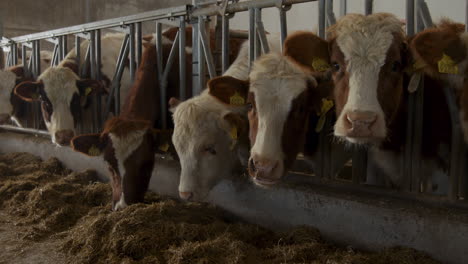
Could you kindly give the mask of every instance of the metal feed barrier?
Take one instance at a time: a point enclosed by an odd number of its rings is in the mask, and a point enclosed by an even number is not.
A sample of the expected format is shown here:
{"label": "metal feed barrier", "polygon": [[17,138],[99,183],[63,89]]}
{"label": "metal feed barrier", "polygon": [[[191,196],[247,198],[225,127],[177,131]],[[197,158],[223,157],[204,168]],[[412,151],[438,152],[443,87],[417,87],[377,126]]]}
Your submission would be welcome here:
{"label": "metal feed barrier", "polygon": [[[287,36],[287,11],[295,4],[309,2],[318,2],[318,35],[325,38],[325,29],[336,22],[333,6],[333,0],[291,0],[221,1],[212,0],[198,1],[193,0],[193,5],[188,5],[146,12],[135,15],[111,19],[22,36],[9,39],[4,37],[0,43],[3,51],[8,52],[6,66],[17,65],[18,47],[22,47],[22,63],[28,74],[35,78],[40,74],[40,41],[48,41],[54,44],[51,66],[58,65],[65,57],[68,51],[67,36],[74,36],[75,40],[74,46],[79,59],[81,39],[85,39],[89,43],[84,57],[85,61],[80,68],[81,77],[85,77],[89,71],[91,79],[101,79],[99,68],[101,56],[101,29],[112,29],[125,32],[126,36],[120,50],[109,96],[105,103],[106,109],[105,113],[101,113],[101,97],[94,97],[94,115],[92,131],[98,132],[107,118],[110,112],[119,113],[120,105],[120,83],[125,67],[125,63],[128,57],[130,64],[129,70],[132,81],[142,56],[142,23],[155,23],[158,75],[160,82],[161,96],[160,107],[162,129],[167,127],[167,83],[169,72],[178,52],[179,58],[180,98],[187,99],[186,88],[187,83],[185,70],[186,58],[185,54],[186,38],[184,33],[188,23],[193,27],[192,50],[193,58],[192,95],[199,94],[205,86],[207,77],[212,78],[225,71],[229,65],[229,21],[236,13],[248,11],[249,19],[248,40],[250,45],[249,54],[250,63],[269,50],[262,18],[262,9],[275,7],[278,11],[280,36],[282,44]],[[422,195],[421,185],[423,178],[421,166],[423,98],[424,92],[422,79],[416,92],[410,94],[406,136],[407,144],[403,157],[405,184],[402,192],[365,186],[367,167],[367,151],[363,149],[353,150],[352,163],[352,179],[348,182],[338,181],[332,173],[332,164],[333,154],[331,147],[332,112],[328,114],[326,124],[320,135],[318,166],[314,172],[317,177],[306,177],[293,175],[289,178],[297,182],[310,182],[330,185],[334,187],[428,202],[442,206],[448,206],[468,208],[468,204],[462,201],[467,196],[468,182],[465,168],[467,161],[466,149],[461,132],[454,89],[444,89],[450,109],[452,132],[451,154],[449,175],[450,185],[447,197],[439,197]],[[434,24],[425,0],[406,0],[406,29],[408,37]],[[172,45],[167,61],[163,63],[162,48],[162,22],[167,19],[179,21],[179,30]],[[36,134],[47,135],[47,131],[38,130],[40,122],[40,107],[36,104],[29,110],[35,113],[35,122],[27,125],[33,128],[20,128],[9,126],[0,126],[1,129]],[[217,22],[216,37],[220,58],[215,58],[210,49],[209,33],[206,29],[206,23],[215,16]],[[373,10],[373,0],[365,0],[364,14],[371,14]],[[340,16],[347,14],[347,0],[340,0]],[[28,64],[27,49],[32,49]],[[468,0],[466,10],[466,19],[468,23]],[[115,108],[111,109],[113,99]]]}

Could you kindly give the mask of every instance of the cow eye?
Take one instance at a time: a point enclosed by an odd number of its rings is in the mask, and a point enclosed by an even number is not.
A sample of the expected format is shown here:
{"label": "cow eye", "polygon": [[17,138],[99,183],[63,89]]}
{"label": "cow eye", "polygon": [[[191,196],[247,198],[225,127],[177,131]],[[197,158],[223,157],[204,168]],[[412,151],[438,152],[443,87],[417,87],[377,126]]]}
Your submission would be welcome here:
{"label": "cow eye", "polygon": [[401,63],[397,61],[395,61],[392,65],[392,71],[395,72],[399,72],[401,69]]}
{"label": "cow eye", "polygon": [[336,72],[340,71],[340,67],[339,63],[335,62],[332,62],[332,68],[334,72]]}
{"label": "cow eye", "polygon": [[253,107],[252,103],[247,103],[248,112],[249,110],[250,112],[253,108]]}
{"label": "cow eye", "polygon": [[212,155],[216,155],[217,153],[214,147],[215,146],[209,146],[204,148],[204,152],[208,153]]}

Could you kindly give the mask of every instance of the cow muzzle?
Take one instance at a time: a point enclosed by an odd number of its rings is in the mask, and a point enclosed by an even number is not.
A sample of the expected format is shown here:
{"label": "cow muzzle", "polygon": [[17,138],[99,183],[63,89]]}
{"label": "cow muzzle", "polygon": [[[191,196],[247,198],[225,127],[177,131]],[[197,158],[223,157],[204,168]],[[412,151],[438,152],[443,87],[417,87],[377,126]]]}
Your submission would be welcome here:
{"label": "cow muzzle", "polygon": [[368,111],[349,111],[342,117],[346,118],[343,120],[344,124],[344,136],[352,138],[368,138],[372,137],[377,136],[375,132],[378,116],[376,113]]}
{"label": "cow muzzle", "polygon": [[2,113],[4,114],[0,114],[0,125],[2,125],[6,123],[10,120],[10,115],[8,114]]}
{"label": "cow muzzle", "polygon": [[266,159],[254,154],[249,160],[248,165],[248,170],[249,174],[253,179],[255,183],[261,186],[270,186],[275,184],[279,181],[282,176],[284,172],[284,167],[283,162],[278,160]]}
{"label": "cow muzzle", "polygon": [[193,197],[193,193],[191,192],[179,192],[179,194],[180,198],[186,201],[188,201],[192,199]]}
{"label": "cow muzzle", "polygon": [[56,143],[63,146],[68,145],[69,145],[71,140],[74,136],[74,132],[71,130],[61,130],[55,133],[55,135]]}

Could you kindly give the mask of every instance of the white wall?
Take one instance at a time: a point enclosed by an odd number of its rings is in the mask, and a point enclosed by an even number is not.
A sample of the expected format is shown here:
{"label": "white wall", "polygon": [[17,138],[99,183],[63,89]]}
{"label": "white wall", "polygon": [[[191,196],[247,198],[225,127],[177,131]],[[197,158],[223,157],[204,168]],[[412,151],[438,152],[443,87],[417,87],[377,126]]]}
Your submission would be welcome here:
{"label": "white wall", "polygon": [[[316,31],[318,27],[318,1],[294,5],[288,13],[288,32],[299,30],[311,30]],[[448,17],[458,22],[465,23],[465,0],[426,0],[430,10],[434,22],[439,21],[441,17]],[[393,13],[402,19],[405,19],[406,0],[374,0],[374,12],[386,12]],[[262,15],[266,30],[272,33],[279,32],[279,17],[277,8],[263,9]],[[231,29],[248,29],[248,12],[237,13],[231,21]],[[348,0],[348,13],[364,13],[364,0]],[[334,0],[334,6],[335,14],[338,18],[339,12],[339,5],[340,1]]]}

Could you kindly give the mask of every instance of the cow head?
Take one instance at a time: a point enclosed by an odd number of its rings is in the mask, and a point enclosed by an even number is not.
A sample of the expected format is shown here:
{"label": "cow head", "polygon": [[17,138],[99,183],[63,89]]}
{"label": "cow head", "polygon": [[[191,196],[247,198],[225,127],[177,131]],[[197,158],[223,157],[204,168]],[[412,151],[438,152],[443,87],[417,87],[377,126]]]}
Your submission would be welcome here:
{"label": "cow head", "polygon": [[460,108],[459,115],[465,141],[468,143],[468,83],[466,79],[468,71],[468,34],[464,32],[465,27],[463,24],[455,23],[444,19],[437,27],[427,29],[414,36],[410,43],[411,54],[414,60],[415,70],[420,70],[434,78],[441,79],[447,81],[456,89],[459,96],[459,106]]}
{"label": "cow head", "polygon": [[[245,156],[248,151],[248,142],[247,138],[248,124],[245,112],[246,108],[244,104],[235,107],[231,107],[221,102],[214,97],[207,94],[203,94],[183,102],[179,102],[173,99],[170,102],[175,126],[172,140],[180,160],[181,170],[179,189],[181,199],[201,200],[205,198],[212,187],[221,179],[242,168],[240,162],[239,155]],[[212,91],[222,97],[222,91],[237,86],[245,91],[238,94],[240,100],[245,102],[248,86],[247,82],[237,80],[230,77],[219,77],[210,81],[208,85]]]}
{"label": "cow head", "polygon": [[249,174],[253,177],[255,183],[264,186],[275,184],[285,173],[292,164],[303,147],[308,126],[310,112],[316,113],[320,108],[321,99],[325,98],[319,90],[316,80],[313,76],[312,71],[308,70],[300,65],[293,56],[270,53],[255,61],[250,74],[250,88],[248,98],[248,104],[249,110],[248,115],[250,127],[249,137],[252,147],[248,167]]}
{"label": "cow head", "polygon": [[76,123],[80,121],[81,107],[82,103],[86,97],[96,93],[101,93],[105,90],[101,82],[94,80],[81,80],[69,67],[51,67],[41,74],[36,82],[29,81],[20,83],[15,89],[15,94],[27,102],[38,101],[41,103],[41,108],[43,119],[54,143],[61,145],[68,145],[74,134]]}
{"label": "cow head", "polygon": [[14,93],[14,89],[17,83],[26,80],[24,72],[22,66],[15,66],[5,70],[0,70],[0,124],[4,124],[8,122],[11,118],[16,118],[20,114],[19,112],[21,109],[21,101]]}
{"label": "cow head", "polygon": [[74,150],[89,156],[102,156],[107,163],[110,175],[113,193],[112,196],[112,209],[116,210],[124,208],[130,204],[143,201],[144,195],[147,190],[154,164],[156,150],[159,145],[168,144],[171,134],[152,130],[150,122],[139,120],[131,120],[114,117],[106,122],[104,130],[101,134],[90,134],[77,136],[72,139],[71,145]]}
{"label": "cow head", "polygon": [[[316,53],[328,50],[328,56],[324,57],[331,68],[334,85],[334,95],[337,117],[334,129],[335,136],[348,142],[360,144],[378,144],[385,140],[389,132],[388,127],[396,116],[402,99],[406,46],[404,33],[402,28],[403,24],[394,15],[383,13],[368,15],[350,14],[342,18],[333,26],[329,30],[329,42],[310,37],[306,39],[300,36],[294,36],[290,39],[291,49],[308,50],[301,62],[305,65],[311,65],[315,58],[324,55]],[[294,41],[294,37],[305,41]]]}

